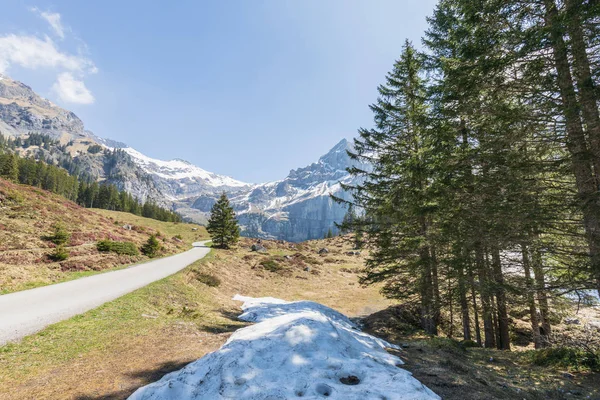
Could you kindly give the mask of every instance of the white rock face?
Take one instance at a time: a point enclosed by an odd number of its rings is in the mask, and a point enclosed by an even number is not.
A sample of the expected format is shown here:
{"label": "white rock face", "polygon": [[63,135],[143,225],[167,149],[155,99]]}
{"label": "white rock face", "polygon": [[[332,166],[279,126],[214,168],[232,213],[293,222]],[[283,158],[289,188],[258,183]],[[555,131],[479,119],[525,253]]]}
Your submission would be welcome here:
{"label": "white rock face", "polygon": [[423,400],[440,398],[417,380],[407,371],[399,367],[403,363],[399,358],[386,352],[384,348],[396,346],[362,332],[345,316],[323,305],[309,301],[289,302],[272,298],[252,298],[236,296],[236,300],[244,301],[242,319],[256,324],[236,331],[222,348],[188,365],[181,370],[166,375],[159,381],[139,389],[129,398],[133,400],[238,399],[245,400],[281,400],[298,398],[313,399],[379,399],[396,400],[404,399]]}

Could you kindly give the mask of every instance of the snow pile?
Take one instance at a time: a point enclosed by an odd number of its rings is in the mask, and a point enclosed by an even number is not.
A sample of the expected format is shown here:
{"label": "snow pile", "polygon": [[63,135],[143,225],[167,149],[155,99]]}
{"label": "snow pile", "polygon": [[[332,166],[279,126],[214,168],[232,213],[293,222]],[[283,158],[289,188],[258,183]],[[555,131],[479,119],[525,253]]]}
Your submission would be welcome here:
{"label": "snow pile", "polygon": [[409,372],[398,367],[402,362],[399,358],[388,353],[384,349],[393,345],[362,332],[345,316],[325,306],[310,301],[290,302],[272,298],[250,298],[237,295],[234,299],[244,301],[242,319],[256,324],[236,331],[221,349],[198,360],[150,385],[138,389],[130,398],[135,400],[208,399],[231,399],[280,400],[297,398],[318,399],[322,398],[343,399],[439,399],[439,397],[414,378]]}

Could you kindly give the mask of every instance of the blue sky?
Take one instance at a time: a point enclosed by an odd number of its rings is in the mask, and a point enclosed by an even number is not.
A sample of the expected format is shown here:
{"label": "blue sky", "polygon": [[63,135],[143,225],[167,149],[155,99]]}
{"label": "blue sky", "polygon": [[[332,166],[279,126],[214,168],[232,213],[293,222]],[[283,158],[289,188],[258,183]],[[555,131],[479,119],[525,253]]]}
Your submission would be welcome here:
{"label": "blue sky", "polygon": [[183,158],[207,170],[250,182],[260,182],[281,179],[292,169],[314,162],[341,139],[354,137],[358,128],[372,126],[372,115],[367,106],[376,99],[376,88],[397,58],[406,37],[418,45],[436,0],[231,0],[150,2],[134,1],[40,1],[32,3],[14,0],[4,2],[0,16],[0,71],[27,84],[42,95],[77,114],[95,134],[124,142],[151,157],[164,159]]}

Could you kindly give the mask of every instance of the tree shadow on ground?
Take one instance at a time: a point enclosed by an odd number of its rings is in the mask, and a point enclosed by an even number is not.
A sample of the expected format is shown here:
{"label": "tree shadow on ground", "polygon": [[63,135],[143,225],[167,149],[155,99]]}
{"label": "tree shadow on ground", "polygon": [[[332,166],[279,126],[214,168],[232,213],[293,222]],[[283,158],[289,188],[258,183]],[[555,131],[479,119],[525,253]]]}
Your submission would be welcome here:
{"label": "tree shadow on ground", "polygon": [[[165,362],[153,368],[146,369],[125,373],[122,375],[128,378],[127,382],[131,385],[120,390],[105,394],[87,394],[76,397],[75,400],[112,400],[125,399],[140,387],[154,382],[159,380],[165,375],[171,372],[181,369],[197,359],[191,359],[184,361],[171,361]],[[216,334],[231,333],[238,329],[248,326],[249,324],[238,319],[240,313],[239,309],[226,309],[224,308],[217,311],[223,319],[210,323],[203,323],[198,325],[198,329],[210,333]]]}
{"label": "tree shadow on ground", "polygon": [[238,317],[240,315],[240,311],[236,309],[221,309],[217,312],[226,320],[231,322],[229,323],[225,322],[221,322],[203,323],[198,325],[199,329],[205,332],[216,334],[231,333],[239,329],[249,325],[247,323],[239,320]]}
{"label": "tree shadow on ground", "polygon": [[105,394],[99,394],[81,395],[74,398],[77,400],[110,400],[125,399],[129,396],[139,387],[149,384],[158,380],[168,373],[179,370],[195,360],[196,359],[191,359],[184,361],[171,361],[165,362],[154,368],[144,369],[123,374],[128,377],[136,380],[136,386],[124,388],[121,390]]}

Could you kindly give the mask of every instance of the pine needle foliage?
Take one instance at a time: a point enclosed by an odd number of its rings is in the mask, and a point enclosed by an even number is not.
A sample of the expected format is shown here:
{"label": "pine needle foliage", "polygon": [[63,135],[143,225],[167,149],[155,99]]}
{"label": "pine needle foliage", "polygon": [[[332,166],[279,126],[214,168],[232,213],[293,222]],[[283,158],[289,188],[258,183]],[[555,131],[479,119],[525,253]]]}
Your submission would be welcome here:
{"label": "pine needle foliage", "polygon": [[211,210],[211,215],[208,222],[207,229],[211,236],[214,247],[221,248],[229,248],[237,243],[239,239],[240,232],[233,208],[230,204],[229,200],[226,194],[224,192],[213,206]]}

